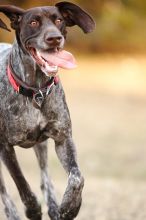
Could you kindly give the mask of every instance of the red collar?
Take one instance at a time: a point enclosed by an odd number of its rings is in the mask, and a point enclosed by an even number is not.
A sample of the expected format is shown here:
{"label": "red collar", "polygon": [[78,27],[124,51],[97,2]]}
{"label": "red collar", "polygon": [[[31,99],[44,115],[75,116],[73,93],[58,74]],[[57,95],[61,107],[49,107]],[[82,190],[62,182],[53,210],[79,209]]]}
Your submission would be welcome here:
{"label": "red collar", "polygon": [[50,94],[54,86],[54,85],[58,84],[59,80],[60,79],[56,76],[57,77],[52,77],[46,84],[43,88],[37,88],[29,86],[25,83],[17,76],[16,75],[13,70],[11,65],[9,63],[7,67],[7,72],[8,78],[11,84],[15,91],[19,93],[20,94],[24,95],[24,96],[32,98],[33,102],[35,107],[39,109],[41,108],[44,101],[47,95],[48,96]]}
{"label": "red collar", "polygon": [[[39,91],[44,91],[42,90],[48,89],[54,85],[58,84],[59,80],[59,78],[57,76],[53,77],[47,82],[45,86],[41,88],[37,88],[29,86],[25,83],[17,76],[16,75],[13,70],[11,66],[11,65],[8,64],[7,68],[7,72],[8,78],[11,84],[15,91],[21,94],[22,94],[21,89],[22,90],[26,92],[23,93],[23,95],[28,96],[30,97],[31,95],[30,94],[31,92],[33,97],[33,94]],[[28,94],[26,90],[30,91],[28,92]]]}
{"label": "red collar", "polygon": [[8,64],[7,68],[7,72],[8,78],[12,86],[16,92],[19,92],[19,86],[14,78],[13,78],[11,69]]}

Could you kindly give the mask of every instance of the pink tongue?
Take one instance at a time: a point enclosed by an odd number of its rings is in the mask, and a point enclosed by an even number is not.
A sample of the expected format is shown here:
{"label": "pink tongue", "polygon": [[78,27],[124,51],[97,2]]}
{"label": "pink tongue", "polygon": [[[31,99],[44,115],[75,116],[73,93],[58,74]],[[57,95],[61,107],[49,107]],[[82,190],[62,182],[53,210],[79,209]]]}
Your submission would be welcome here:
{"label": "pink tongue", "polygon": [[61,51],[53,53],[49,53],[43,52],[40,53],[43,58],[50,63],[55,66],[56,66],[66,69],[72,69],[76,67],[77,65],[76,66],[76,61],[73,55],[70,53],[64,50]]}

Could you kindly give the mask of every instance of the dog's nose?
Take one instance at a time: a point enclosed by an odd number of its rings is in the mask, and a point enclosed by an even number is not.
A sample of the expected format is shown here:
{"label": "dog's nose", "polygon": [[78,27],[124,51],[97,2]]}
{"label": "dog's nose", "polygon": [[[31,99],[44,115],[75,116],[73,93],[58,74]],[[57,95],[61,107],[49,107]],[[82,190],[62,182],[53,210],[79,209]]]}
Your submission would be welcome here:
{"label": "dog's nose", "polygon": [[45,39],[47,44],[49,44],[49,46],[59,46],[61,43],[63,39],[63,37],[61,36],[53,36],[49,37],[45,37],[47,38]]}

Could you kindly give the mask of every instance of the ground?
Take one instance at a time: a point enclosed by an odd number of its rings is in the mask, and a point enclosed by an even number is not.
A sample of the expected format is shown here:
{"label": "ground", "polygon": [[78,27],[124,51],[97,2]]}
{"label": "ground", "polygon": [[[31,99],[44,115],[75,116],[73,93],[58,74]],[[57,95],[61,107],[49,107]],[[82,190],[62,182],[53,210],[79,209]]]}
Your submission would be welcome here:
{"label": "ground", "polygon": [[[146,56],[121,56],[106,55],[89,58],[78,57],[78,68],[73,71],[61,71],[60,74],[62,82],[64,86],[73,124],[73,135],[77,148],[79,165],[85,178],[85,185],[83,195],[83,204],[76,220],[146,220],[146,129]],[[16,147],[18,157],[26,178],[30,184],[32,189],[38,196],[44,212],[43,220],[49,219],[46,214],[47,210],[41,193],[39,187],[39,172],[37,163],[32,149],[27,150]],[[67,181],[66,175],[58,160],[53,147],[53,142],[49,141],[48,145],[49,153],[49,160],[50,172],[54,183],[59,201],[65,189]],[[7,188],[16,204],[22,219],[25,219],[23,210],[23,206],[18,195],[16,188],[4,167],[3,166]],[[5,220],[2,203],[0,203],[0,219]]]}

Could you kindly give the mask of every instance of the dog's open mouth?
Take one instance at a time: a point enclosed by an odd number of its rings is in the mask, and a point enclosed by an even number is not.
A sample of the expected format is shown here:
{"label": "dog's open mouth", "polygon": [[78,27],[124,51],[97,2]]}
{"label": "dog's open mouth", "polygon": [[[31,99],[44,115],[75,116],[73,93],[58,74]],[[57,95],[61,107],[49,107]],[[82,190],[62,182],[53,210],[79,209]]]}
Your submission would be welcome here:
{"label": "dog's open mouth", "polygon": [[70,53],[64,50],[53,52],[44,51],[38,50],[34,48],[30,47],[29,50],[36,63],[38,64],[44,73],[48,76],[55,76],[58,71],[58,67],[66,69],[72,69],[76,67],[77,66],[76,63],[74,56]]}

